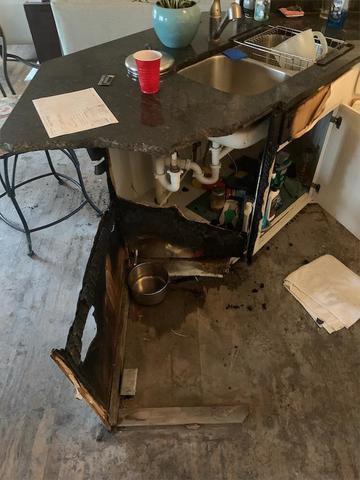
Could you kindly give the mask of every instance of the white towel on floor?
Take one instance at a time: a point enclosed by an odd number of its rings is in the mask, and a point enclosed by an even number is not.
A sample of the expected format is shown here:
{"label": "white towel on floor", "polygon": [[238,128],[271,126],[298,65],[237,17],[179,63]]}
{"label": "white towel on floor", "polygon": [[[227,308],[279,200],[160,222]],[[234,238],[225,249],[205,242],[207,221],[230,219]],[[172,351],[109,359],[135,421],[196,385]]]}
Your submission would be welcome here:
{"label": "white towel on floor", "polygon": [[360,319],[360,277],[353,272],[333,256],[329,255],[325,255],[302,267],[289,275],[284,281],[284,285],[290,292],[304,307],[316,322],[320,326],[324,327],[329,333],[336,331],[344,327],[348,328]]}

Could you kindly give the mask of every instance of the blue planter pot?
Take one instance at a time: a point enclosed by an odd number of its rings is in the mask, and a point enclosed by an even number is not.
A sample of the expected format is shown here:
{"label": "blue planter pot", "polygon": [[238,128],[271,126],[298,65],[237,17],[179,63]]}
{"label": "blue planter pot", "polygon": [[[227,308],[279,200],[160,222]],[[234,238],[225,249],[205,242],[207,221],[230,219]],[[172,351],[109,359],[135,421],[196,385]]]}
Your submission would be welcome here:
{"label": "blue planter pot", "polygon": [[179,9],[162,8],[157,4],[153,6],[153,26],[156,33],[159,38],[164,45],[171,48],[182,48],[188,46],[196,35],[200,23],[201,13],[199,7],[195,4],[190,7]]}

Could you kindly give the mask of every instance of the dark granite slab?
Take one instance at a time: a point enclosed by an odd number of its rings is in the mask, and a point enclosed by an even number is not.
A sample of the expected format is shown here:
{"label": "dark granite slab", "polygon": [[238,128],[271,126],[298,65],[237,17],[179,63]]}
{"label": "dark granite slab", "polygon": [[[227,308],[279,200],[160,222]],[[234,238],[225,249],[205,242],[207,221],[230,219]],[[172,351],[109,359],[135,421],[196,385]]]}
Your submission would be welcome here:
{"label": "dark granite slab", "polygon": [[[164,49],[152,29],[143,32],[44,63],[28,87],[0,132],[0,146],[15,152],[72,147],[111,147],[148,152],[154,154],[167,153],[207,137],[229,134],[269,114],[275,106],[282,105],[287,108],[302,100],[321,86],[336,78],[360,60],[360,49],[356,48],[324,67],[314,65],[267,92],[251,97],[227,94],[184,78],[176,73],[170,74],[163,81],[158,95],[141,95],[138,84],[127,76],[124,61],[128,54],[143,48],[148,42],[156,49]],[[94,87],[117,118],[120,123],[75,134],[49,139],[32,103],[32,99],[84,89]],[[231,45],[229,38],[235,33],[231,26],[227,27],[226,33],[218,44],[208,43],[208,17],[204,14],[199,31],[191,46],[185,49],[169,50],[176,60],[176,69],[195,62]],[[271,18],[271,24],[284,24],[298,29],[313,28],[319,30],[325,25],[318,15],[308,15],[302,18],[288,20],[276,13]],[[359,38],[359,15],[351,14],[344,31],[339,34],[347,39]],[[116,74],[116,78],[110,87],[98,87],[97,83],[102,73]],[[237,27],[239,33],[248,31],[260,25],[252,20],[244,20]],[[338,32],[328,32],[334,36]]]}

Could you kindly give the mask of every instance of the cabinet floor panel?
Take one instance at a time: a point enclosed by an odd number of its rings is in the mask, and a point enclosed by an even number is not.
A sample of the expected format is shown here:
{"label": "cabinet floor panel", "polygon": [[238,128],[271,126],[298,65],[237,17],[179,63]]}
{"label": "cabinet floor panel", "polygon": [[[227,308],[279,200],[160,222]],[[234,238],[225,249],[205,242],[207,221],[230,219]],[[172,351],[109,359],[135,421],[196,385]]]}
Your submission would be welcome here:
{"label": "cabinet floor panel", "polygon": [[[233,368],[237,362],[240,352],[238,346],[234,341],[233,332],[239,329],[238,315],[229,316],[224,323],[220,316],[211,314],[215,305],[223,300],[218,288],[225,280],[211,280],[201,279],[201,282],[191,281],[172,286],[164,302],[157,306],[145,307],[133,304],[130,309],[127,333],[125,368],[138,368],[136,396],[123,402],[127,408],[171,407],[178,406],[182,407],[216,405],[220,406],[237,404],[244,400],[243,391],[238,384],[239,371]],[[234,311],[241,309],[239,305],[234,307]],[[225,292],[224,299],[228,296],[229,292]]]}

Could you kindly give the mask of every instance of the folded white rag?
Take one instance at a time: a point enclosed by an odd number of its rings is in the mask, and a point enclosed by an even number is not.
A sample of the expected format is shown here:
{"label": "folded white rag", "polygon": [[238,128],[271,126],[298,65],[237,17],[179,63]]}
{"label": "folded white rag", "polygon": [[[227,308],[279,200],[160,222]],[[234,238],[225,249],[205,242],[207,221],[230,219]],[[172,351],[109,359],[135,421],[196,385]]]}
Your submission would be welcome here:
{"label": "folded white rag", "polygon": [[348,328],[360,319],[360,277],[334,257],[330,255],[325,255],[302,267],[289,275],[284,281],[284,285],[295,298],[299,301],[312,317],[318,325],[323,327],[330,333],[338,330],[344,327]]}

